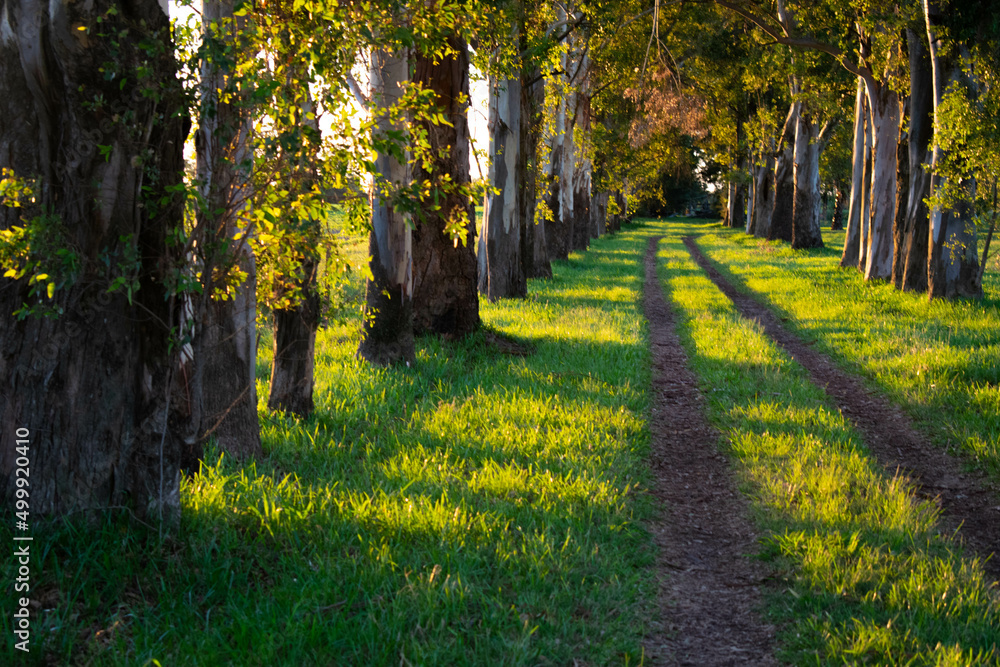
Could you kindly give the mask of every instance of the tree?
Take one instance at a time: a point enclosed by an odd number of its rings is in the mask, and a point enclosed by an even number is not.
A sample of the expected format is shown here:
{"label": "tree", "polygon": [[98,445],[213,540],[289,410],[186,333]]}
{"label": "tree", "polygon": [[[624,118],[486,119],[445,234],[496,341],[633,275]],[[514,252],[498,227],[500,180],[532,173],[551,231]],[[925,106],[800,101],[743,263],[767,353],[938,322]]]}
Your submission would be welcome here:
{"label": "tree", "polygon": [[524,3],[517,3],[508,8],[513,15],[508,17],[506,12],[499,12],[496,31],[509,36],[493,44],[489,62],[488,101],[489,163],[483,221],[478,243],[478,289],[490,302],[502,298],[518,298],[526,296],[528,268],[533,259],[534,248],[526,243],[527,227],[534,222],[525,220],[526,211],[521,197],[528,173],[524,153],[527,149],[523,142],[528,135],[522,127],[525,95],[521,89],[524,65],[520,51],[525,40],[526,20]]}
{"label": "tree", "polygon": [[370,263],[370,277],[367,283],[363,336],[359,348],[359,354],[370,362],[382,365],[399,362],[412,363],[415,359],[413,331],[413,279],[412,230],[408,219],[410,214],[395,193],[402,192],[410,185],[410,160],[401,144],[393,141],[393,136],[402,136],[404,122],[402,100],[408,76],[409,54],[403,48],[395,53],[376,48],[371,55],[371,71],[372,105],[376,109],[375,144],[380,147],[376,159],[376,178],[373,184],[371,230],[369,243]]}
{"label": "tree", "polygon": [[[139,516],[175,520],[179,513],[180,450],[184,439],[192,436],[190,408],[178,376],[180,298],[187,286],[183,265],[183,146],[188,127],[165,10],[154,0],[138,0],[126,6],[111,0],[51,5],[33,0],[21,0],[4,6],[4,36],[0,43],[0,118],[20,120],[0,123],[0,162],[8,195],[15,184],[20,206],[0,206],[0,257],[5,271],[0,292],[0,413],[11,427],[0,432],[0,451],[7,462],[16,455],[15,426],[28,430],[32,511],[36,514],[57,514],[129,504]],[[5,499],[14,495],[13,465],[2,481]]]}
{"label": "tree", "polygon": [[467,113],[469,98],[469,53],[465,38],[455,33],[447,36],[441,46],[418,48],[414,56],[413,83],[421,89],[432,93],[432,114],[445,122],[420,117],[413,124],[429,147],[429,158],[416,161],[413,170],[413,178],[427,194],[423,197],[413,233],[413,315],[415,332],[462,336],[476,330],[480,323],[477,284],[477,264],[471,241],[475,237],[474,206],[470,201],[469,132]]}
{"label": "tree", "polygon": [[221,449],[237,458],[261,455],[256,386],[256,260],[249,241],[251,223],[247,211],[252,196],[250,130],[250,99],[238,88],[234,65],[243,60],[245,17],[235,18],[233,0],[205,0],[202,5],[203,43],[201,50],[199,121],[195,136],[200,200],[193,237],[199,239],[195,247],[201,269],[202,288],[199,297],[191,297],[196,313],[189,384],[193,410],[201,415],[197,446],[186,455],[185,467],[196,470],[201,457],[200,442],[214,435]]}
{"label": "tree", "polygon": [[909,177],[905,187],[906,201],[899,203],[904,206],[905,214],[899,234],[899,246],[894,252],[893,279],[897,289],[924,292],[928,289],[927,271],[928,267],[929,216],[926,201],[930,194],[930,150],[933,133],[933,80],[927,45],[922,32],[907,28],[907,35],[910,78],[906,153],[908,160],[906,167]]}
{"label": "tree", "polygon": [[[936,205],[930,210],[930,233],[928,261],[929,298],[965,296],[978,297],[982,295],[975,228],[972,222],[971,198],[950,198],[938,194],[962,183],[951,182],[958,173],[949,178],[948,159],[939,140],[935,139],[932,157],[931,193]],[[948,127],[947,113],[949,88],[959,89],[975,85],[968,81],[962,66],[961,51],[965,45],[959,43],[945,44],[942,38],[944,15],[940,3],[923,0],[933,80],[934,123],[939,133]],[[974,170],[961,175],[967,178],[966,186],[973,188]],[[954,205],[945,206],[946,201]],[[954,143],[962,144],[960,139]]]}

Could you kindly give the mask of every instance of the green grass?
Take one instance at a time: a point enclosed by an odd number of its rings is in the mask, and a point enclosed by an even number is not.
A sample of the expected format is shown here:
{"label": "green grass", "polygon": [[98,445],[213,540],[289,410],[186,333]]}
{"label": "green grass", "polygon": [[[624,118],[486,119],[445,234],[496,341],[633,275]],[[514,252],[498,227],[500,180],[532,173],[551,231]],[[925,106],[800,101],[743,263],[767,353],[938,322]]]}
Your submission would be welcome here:
{"label": "green grass", "polygon": [[[708,415],[726,436],[724,446],[765,536],[758,556],[769,563],[776,586],[766,608],[779,629],[779,656],[794,664],[997,665],[1000,612],[996,588],[985,582],[981,566],[938,530],[934,505],[914,499],[908,481],[886,475],[830,400],[713,286],[684,250],[680,236],[692,233],[724,273],[773,304],[794,329],[910,409],[938,441],[963,448],[987,470],[997,471],[997,282],[992,276],[983,303],[935,303],[862,282],[856,272],[836,269],[837,249],[794,253],[714,225],[674,221],[642,223],[554,265],[554,279],[531,282],[529,298],[481,305],[487,330],[457,343],[421,338],[413,368],[374,369],[356,358],[362,273],[352,270],[338,312],[319,333],[316,356],[316,414],[304,422],[266,412],[271,340],[262,330],[257,379],[265,457],[242,466],[210,450],[200,474],[182,483],[182,527],[166,538],[118,516],[85,525],[79,517],[36,529],[32,555],[32,654],[15,656],[33,664],[162,665],[495,665],[642,664],[644,634],[658,614],[653,545],[643,526],[655,509],[647,493],[649,339],[639,300],[646,238],[664,232],[659,254],[664,291],[679,309],[678,329],[706,395]],[[532,352],[526,356],[500,354],[488,343],[493,332],[513,338]],[[367,257],[364,239],[346,238],[343,251],[355,267]],[[15,559],[6,559],[3,576],[14,581]],[[10,521],[2,521],[0,539],[11,543]],[[10,613],[3,614],[3,631],[11,638]],[[0,604],[15,607],[8,586]]]}
{"label": "green grass", "polygon": [[869,379],[874,386],[905,408],[927,434],[940,446],[961,452],[970,462],[988,473],[995,482],[1000,482],[1000,273],[987,273],[982,301],[928,301],[925,294],[901,293],[885,283],[865,283],[859,271],[838,268],[844,232],[825,232],[825,249],[792,252],[786,244],[773,244],[717,227],[698,237],[699,246],[728,278],[737,285],[761,295],[806,340],[833,356],[842,366]]}
{"label": "green grass", "polygon": [[[118,518],[87,526],[71,521],[35,531],[32,596],[43,605],[34,612],[31,661],[86,664],[241,665],[485,665],[639,664],[646,623],[656,608],[652,545],[640,522],[651,511],[649,501],[634,492],[645,479],[649,369],[648,339],[639,304],[645,229],[632,229],[555,265],[555,279],[531,283],[529,299],[481,305],[485,325],[534,349],[527,357],[497,354],[483,332],[456,344],[421,338],[414,368],[375,369],[355,357],[360,326],[357,317],[320,330],[316,356],[316,414],[305,422],[272,415],[265,408],[271,342],[262,334],[258,388],[265,458],[242,466],[210,450],[201,474],[182,483],[182,527],[166,540]],[[10,558],[2,565],[8,581],[14,577]],[[11,543],[6,521],[0,536]],[[8,592],[2,608],[13,608]]]}
{"label": "green grass", "polygon": [[[932,503],[916,500],[907,480],[887,476],[828,397],[809,381],[807,373],[772,343],[756,323],[745,320],[693,261],[681,242],[681,236],[694,233],[731,274],[758,274],[771,266],[770,296],[802,276],[778,269],[777,252],[715,227],[671,222],[659,253],[665,292],[680,310],[679,333],[708,399],[709,415],[725,435],[728,450],[761,525],[768,531],[760,556],[771,563],[777,584],[768,608],[780,628],[780,657],[794,664],[962,665],[997,664],[1000,617],[996,588],[986,582],[980,563],[963,556],[959,545],[936,531],[936,510]],[[835,289],[811,297],[811,314],[831,303],[847,303]],[[806,258],[785,259],[785,264],[820,263],[833,255],[821,250]],[[763,259],[747,254],[766,253]]]}

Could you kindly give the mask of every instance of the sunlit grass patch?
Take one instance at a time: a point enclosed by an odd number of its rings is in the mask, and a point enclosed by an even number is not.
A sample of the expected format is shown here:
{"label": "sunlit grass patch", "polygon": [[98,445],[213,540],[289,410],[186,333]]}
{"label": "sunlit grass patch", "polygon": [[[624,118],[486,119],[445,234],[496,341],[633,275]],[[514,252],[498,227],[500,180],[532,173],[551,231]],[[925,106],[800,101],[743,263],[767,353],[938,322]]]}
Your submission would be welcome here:
{"label": "sunlit grass patch", "polygon": [[[641,525],[651,502],[639,493],[646,475],[649,357],[647,335],[639,303],[646,229],[634,228],[555,265],[555,279],[531,282],[529,298],[481,305],[486,330],[460,342],[420,339],[413,368],[374,368],[355,357],[360,329],[357,314],[334,319],[318,333],[316,359],[315,414],[306,421],[266,411],[271,349],[270,333],[262,330],[257,375],[264,459],[242,465],[210,448],[200,473],[182,483],[182,529],[164,540],[119,520],[91,533],[67,527],[53,537],[41,562],[45,586],[61,588],[59,608],[40,619],[39,655],[59,663],[92,657],[95,664],[166,664],[312,665],[347,664],[504,665],[571,664],[575,658],[593,664],[639,663],[648,621],[656,606],[651,543]],[[511,353],[491,347],[494,334],[524,345]]]}
{"label": "sunlit grass patch", "polygon": [[904,407],[930,437],[942,447],[962,451],[968,459],[1000,482],[1000,275],[988,272],[984,281],[985,298],[978,300],[928,302],[925,294],[901,293],[886,283],[865,283],[859,271],[838,268],[844,232],[825,232],[826,248],[793,252],[785,245],[778,246],[719,227],[698,235],[698,244],[723,274],[756,293],[786,317],[791,328],[839,361],[843,366],[862,375]]}
{"label": "sunlit grass patch", "polygon": [[[680,241],[683,234],[704,233],[707,228],[672,222],[660,247],[661,274],[666,293],[680,310],[679,332],[708,400],[710,416],[721,429],[762,525],[769,530],[761,554],[774,568],[780,584],[768,607],[781,625],[781,656],[796,664],[873,664],[888,665],[997,664],[1000,611],[996,589],[985,580],[981,564],[963,556],[959,545],[936,531],[936,506],[913,495],[909,481],[886,474],[869,455],[860,437],[808,375],[764,336],[758,325],[746,320],[697,267]],[[760,251],[761,243],[746,242],[750,251],[771,257],[784,254],[781,250]]]}

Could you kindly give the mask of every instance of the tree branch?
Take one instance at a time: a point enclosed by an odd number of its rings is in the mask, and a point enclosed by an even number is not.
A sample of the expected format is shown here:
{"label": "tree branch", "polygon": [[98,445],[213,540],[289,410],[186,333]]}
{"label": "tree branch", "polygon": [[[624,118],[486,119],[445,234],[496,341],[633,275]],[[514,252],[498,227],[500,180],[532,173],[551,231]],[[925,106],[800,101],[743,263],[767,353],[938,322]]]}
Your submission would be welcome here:
{"label": "tree branch", "polygon": [[356,100],[364,111],[370,110],[370,99],[364,95],[363,91],[351,72],[348,71],[345,78],[348,88],[354,96]]}
{"label": "tree branch", "polygon": [[764,32],[777,43],[800,49],[819,51],[831,55],[846,69],[853,74],[862,78],[871,85],[875,84],[874,76],[869,68],[854,64],[843,50],[831,44],[823,42],[811,37],[801,36],[792,36],[789,26],[777,19],[773,19],[781,28],[780,30],[771,25],[767,18],[756,14],[740,4],[731,0],[709,0],[720,6],[728,9],[753,24]]}

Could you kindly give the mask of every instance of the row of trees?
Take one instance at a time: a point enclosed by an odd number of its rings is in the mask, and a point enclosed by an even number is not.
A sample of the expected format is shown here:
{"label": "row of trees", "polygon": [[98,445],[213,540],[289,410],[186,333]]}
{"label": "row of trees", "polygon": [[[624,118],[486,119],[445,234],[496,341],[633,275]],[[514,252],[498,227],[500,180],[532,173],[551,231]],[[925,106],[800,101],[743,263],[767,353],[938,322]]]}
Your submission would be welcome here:
{"label": "row of trees", "polygon": [[[479,326],[479,292],[490,299],[525,296],[527,276],[550,275],[549,258],[563,258],[622,219],[625,188],[596,177],[591,111],[593,44],[612,37],[585,8],[524,1],[492,6],[458,0],[334,4],[301,0],[253,5],[226,0],[205,0],[196,19],[171,29],[165,6],[153,0],[59,4],[6,0],[0,25],[0,164],[3,170],[0,215],[0,317],[0,412],[3,416],[0,450],[4,498],[15,495],[14,461],[27,446],[31,459],[30,507],[46,515],[125,504],[140,516],[177,519],[181,470],[197,466],[205,440],[214,436],[225,451],[243,458],[261,453],[256,392],[256,325],[260,312],[270,314],[275,347],[268,408],[303,415],[311,413],[315,338],[324,307],[318,274],[342,269],[328,221],[334,202],[346,211],[350,227],[369,229],[371,258],[360,355],[377,364],[414,361],[414,334],[465,335]],[[476,246],[467,113],[471,58],[490,75],[490,165],[483,227]],[[192,128],[197,163],[185,173],[184,146]],[[16,429],[28,429],[30,444],[16,442]]]}
{"label": "row of trees", "polygon": [[[889,280],[899,289],[927,292],[931,298],[979,297],[996,216],[994,158],[986,143],[993,141],[997,30],[990,3],[933,1],[890,3],[876,6],[869,3],[716,0],[717,19],[733,43],[712,54],[692,53],[694,71],[689,86],[708,100],[723,145],[715,148],[715,159],[726,163],[728,195],[727,223],[764,238],[789,241],[794,249],[821,246],[820,205],[824,190],[835,196],[838,214],[846,208],[846,238],[841,266],[858,268],[868,280]],[[696,70],[714,66],[714,77]]]}
{"label": "row of trees", "polygon": [[[171,31],[164,6],[152,0],[49,4],[34,0],[4,0],[0,17],[0,266],[0,380],[0,466],[4,498],[15,494],[16,428],[31,431],[31,508],[48,514],[128,504],[141,516],[177,516],[181,468],[195,468],[207,437],[239,457],[260,454],[255,387],[258,318],[265,312],[273,324],[274,354],[268,408],[303,415],[311,413],[315,338],[326,300],[318,275],[342,270],[329,215],[334,202],[345,211],[350,229],[369,229],[370,262],[360,355],[375,364],[413,363],[415,334],[465,335],[479,326],[479,298],[523,298],[528,277],[552,275],[550,265],[616,225],[638,200],[662,195],[661,183],[713,179],[725,188],[728,224],[802,248],[818,245],[822,193],[831,190],[848,214],[844,263],[908,289],[928,289],[931,296],[978,295],[982,284],[973,219],[996,223],[996,164],[995,41],[986,4],[962,3],[962,12],[945,13],[943,4],[899,2],[879,10],[860,0],[664,2],[657,0],[350,2],[205,0],[198,18]],[[489,74],[489,162],[482,229],[476,234],[467,114],[471,65]],[[185,176],[184,146],[193,122],[196,166]]]}

